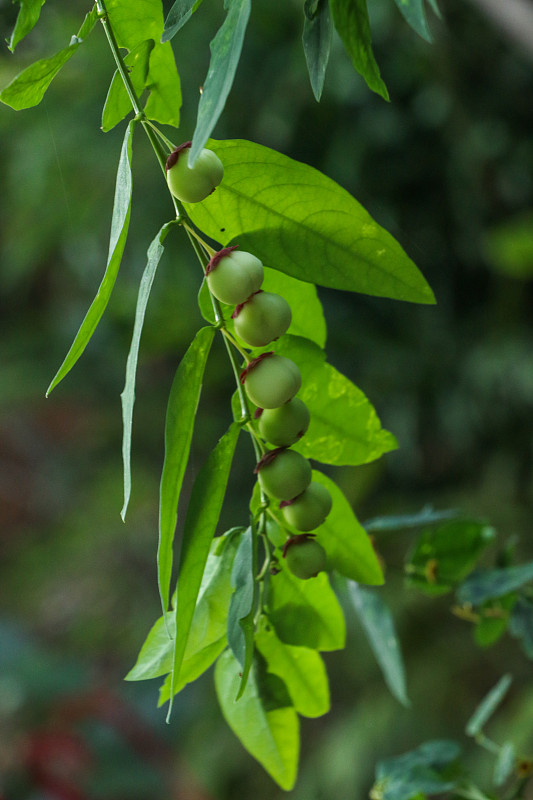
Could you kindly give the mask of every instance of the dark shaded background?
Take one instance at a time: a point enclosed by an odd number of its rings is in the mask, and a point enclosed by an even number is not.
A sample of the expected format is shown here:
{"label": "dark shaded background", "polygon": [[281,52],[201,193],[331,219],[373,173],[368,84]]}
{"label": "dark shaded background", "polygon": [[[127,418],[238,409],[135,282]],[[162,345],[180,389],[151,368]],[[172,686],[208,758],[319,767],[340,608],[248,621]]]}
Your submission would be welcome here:
{"label": "dark shaded background", "polygon": [[[110,306],[81,362],[46,401],[43,396],[98,286],[106,259],[116,168],[124,126],[104,135],[98,127],[113,64],[102,31],[96,30],[56,79],[40,106],[22,113],[0,109],[1,218],[0,357],[0,587],[0,792],[9,800],[41,799],[45,784],[53,800],[222,799],[237,796],[269,799],[283,795],[228,731],[217,708],[210,674],[180,695],[170,727],[156,707],[158,682],[134,685],[122,681],[159,610],[155,569],[158,489],[166,399],[176,365],[201,321],[194,302],[200,278],[193,252],[174,234],[158,273],[143,333],[134,424],[133,497],[126,525],[121,524],[121,393],[138,286],[147,246],[172,209],[155,160],[140,133],[134,145],[134,214],[122,269]],[[446,2],[443,21],[430,20],[436,42],[428,46],[407,27],[391,0],[371,0],[375,49],[392,101],[389,105],[366,89],[335,38],[322,103],[314,103],[301,50],[302,3],[256,0],[237,79],[216,137],[252,139],[318,167],[351,191],[400,241],[425,274],[439,299],[434,308],[321,290],[329,324],[329,358],[368,394],[386,426],[397,435],[402,449],[373,465],[337,471],[336,477],[363,521],[378,514],[415,512],[428,502],[492,521],[502,543],[516,536],[518,558],[530,559],[533,494],[533,311],[533,70],[528,55],[465,1]],[[389,566],[385,595],[395,614],[405,655],[412,709],[404,710],[389,696],[357,623],[349,616],[349,642],[345,652],[327,655],[334,709],[324,719],[302,722],[303,750],[296,800],[365,797],[376,761],[435,737],[459,737],[479,780],[488,787],[492,762],[463,738],[464,721],[487,690],[506,669],[515,675],[514,687],[491,731],[532,752],[533,693],[527,682],[531,667],[513,639],[482,651],[473,644],[470,627],[450,614],[450,597],[430,601],[402,587],[402,562],[414,533],[380,535],[377,541]],[[182,140],[192,135],[199,87],[208,69],[209,43],[222,19],[222,4],[205,3],[174,41],[184,95]],[[89,5],[79,0],[45,5],[39,25],[12,57],[5,47],[0,58],[0,84],[5,85],[23,66],[66,45]],[[192,475],[227,424],[232,380],[221,347],[210,360],[192,462]],[[251,454],[245,446],[239,454],[221,529],[243,521],[250,487]],[[12,28],[16,7],[0,2],[2,37]]]}

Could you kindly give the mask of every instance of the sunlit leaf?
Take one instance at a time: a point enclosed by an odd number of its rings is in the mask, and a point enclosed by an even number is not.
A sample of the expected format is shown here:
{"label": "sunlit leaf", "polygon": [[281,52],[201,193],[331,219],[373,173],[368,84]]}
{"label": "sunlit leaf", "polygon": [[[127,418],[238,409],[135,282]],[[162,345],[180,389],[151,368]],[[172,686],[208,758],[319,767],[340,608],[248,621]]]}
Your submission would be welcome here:
{"label": "sunlit leaf", "polygon": [[169,713],[170,717],[173,696],[179,684],[181,668],[210,547],[218,522],[224,499],[234,452],[240,430],[239,426],[232,424],[227,432],[219,441],[200,470],[194,483],[186,515],[180,555],[176,612],[176,624],[174,632],[174,646]]}
{"label": "sunlit leaf", "polygon": [[248,752],[257,759],[276,782],[287,791],[292,789],[296,780],[299,752],[299,726],[297,714],[279,677],[267,674],[256,658],[242,697],[235,703],[235,698],[240,682],[240,664],[228,649],[218,660],[215,669],[215,683],[217,695],[225,720]]}
{"label": "sunlit leaf", "polygon": [[280,677],[285,683],[293,704],[297,712],[306,717],[318,717],[328,712],[330,703],[328,679],[324,663],[319,653],[315,650],[286,644],[277,637],[273,628],[265,617],[263,618],[256,635],[256,646],[265,659],[268,671]]}
{"label": "sunlit leaf", "polygon": [[132,153],[132,137],[136,121],[132,119],[126,131],[121,152],[117,174],[108,257],[106,270],[98,291],[62,364],[47,390],[47,396],[66,375],[81,356],[92,336],[106,308],[116,281],[126,241],[129,225],[131,209],[132,185],[131,165]]}
{"label": "sunlit leaf", "polygon": [[160,491],[158,566],[158,580],[163,612],[167,610],[168,605],[173,556],[173,542],[177,519],[177,506],[189,454],[195,417],[200,395],[204,371],[214,335],[214,327],[205,327],[199,330],[179,366],[172,385],[168,402],[165,432],[165,458],[162,471]]}
{"label": "sunlit leaf", "polygon": [[315,169],[263,146],[242,140],[210,141],[207,146],[215,151],[224,164],[224,179],[216,191],[200,203],[186,205],[188,214],[203,232],[225,246],[234,243],[258,256],[265,265],[277,269],[301,280],[338,289],[423,303],[434,303],[433,293],[416,267],[393,237],[377,224],[357,201],[336,183]]}
{"label": "sunlit leaf", "polygon": [[225,0],[224,7],[227,11],[227,15],[221,27],[210,45],[211,55],[208,73],[204,82],[198,108],[198,116],[188,160],[193,164],[213,131],[222,112],[231,89],[240,57],[245,33],[251,10],[251,0]]}
{"label": "sunlit leaf", "polygon": [[156,43],[160,41],[164,26],[162,4],[160,0],[135,0],[134,4],[123,0],[106,0],[106,7],[118,45],[130,51],[137,47],[143,41],[151,39]]}
{"label": "sunlit leaf", "polygon": [[[117,69],[114,75],[108,92],[102,115],[102,129],[106,132],[110,130],[132,111],[132,105],[121,76]],[[147,40],[142,42],[129,53],[124,59],[135,92],[140,95],[143,90],[147,80],[150,55],[154,46],[154,40]]]}
{"label": "sunlit leaf", "polygon": [[177,71],[173,52],[170,44],[159,44],[152,51],[150,57],[149,70],[146,82],[146,87],[150,92],[144,111],[147,118],[161,124],[166,124],[178,127],[180,122],[180,111],[182,100],[180,79]]}
{"label": "sunlit leaf", "polygon": [[311,86],[316,100],[319,101],[322,93],[330,51],[332,27],[328,0],[306,0],[304,8],[304,24],[302,40]]}
{"label": "sunlit leaf", "polygon": [[406,690],[404,665],[399,642],[390,610],[378,593],[361,588],[357,583],[349,581],[349,594],[360,621],[364,629],[373,652],[381,669],[386,682],[392,694],[405,706],[410,705]]}
{"label": "sunlit leaf", "polygon": [[364,79],[371,90],[382,96],[385,100],[389,99],[388,91],[381,77],[372,49],[370,26],[366,0],[330,0],[331,14],[336,28],[354,67]]}
{"label": "sunlit leaf", "polygon": [[87,37],[94,27],[98,18],[95,6],[91,12],[87,14],[77,35],[73,36],[68,46],[64,48],[52,56],[38,61],[29,66],[13,79],[0,93],[0,101],[16,110],[29,108],[38,105],[42,99],[51,82],[63,66],[74,54],[80,45]]}
{"label": "sunlit leaf", "polygon": [[132,339],[127,361],[125,385],[121,397],[123,420],[123,443],[122,447],[124,470],[124,502],[121,515],[124,521],[131,491],[131,442],[133,411],[135,399],[135,381],[140,341],[147,304],[158,264],[164,251],[163,243],[174,221],[164,225],[150,245],[147,255],[147,263],[141,279],[138,295]]}
{"label": "sunlit leaf", "polygon": [[501,703],[511,684],[512,680],[512,676],[506,673],[486,695],[468,721],[465,728],[467,735],[471,736],[475,736],[479,733]]}
{"label": "sunlit leaf", "polygon": [[41,13],[41,9],[44,4],[45,0],[16,0],[20,6],[15,26],[11,35],[7,41],[9,49],[13,52],[17,44],[30,32],[37,22]]}

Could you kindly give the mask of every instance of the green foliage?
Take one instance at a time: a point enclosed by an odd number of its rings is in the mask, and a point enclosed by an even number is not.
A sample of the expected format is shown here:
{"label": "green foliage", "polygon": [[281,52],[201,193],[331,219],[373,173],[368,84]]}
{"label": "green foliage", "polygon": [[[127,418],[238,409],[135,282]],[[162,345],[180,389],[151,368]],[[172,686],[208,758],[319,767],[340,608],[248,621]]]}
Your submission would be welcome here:
{"label": "green foliage", "polygon": [[231,599],[227,620],[227,639],[230,647],[241,666],[242,673],[241,682],[236,700],[238,700],[244,690],[252,663],[254,646],[254,619],[258,595],[258,589],[255,577],[257,570],[256,541],[251,527],[241,537],[231,574],[231,582],[234,592]]}
{"label": "green foliage", "polygon": [[504,675],[485,697],[473,713],[466,725],[465,730],[468,736],[475,736],[479,734],[502,701],[511,685],[512,679],[511,675]]}
{"label": "green foliage", "polygon": [[14,29],[10,37],[7,41],[9,49],[13,52],[16,46],[32,29],[38,21],[45,0],[17,0],[20,6],[20,8]]}
{"label": "green foliage", "polygon": [[169,11],[165,22],[164,31],[162,37],[163,42],[169,41],[186,23],[202,2],[202,0],[176,0]]}
{"label": "green foliage", "polygon": [[381,77],[379,68],[375,60],[371,43],[370,25],[366,0],[330,0],[331,15],[336,28],[341,38],[354,67],[364,79],[371,90],[382,96],[385,100],[389,100],[388,91]]}
{"label": "green foliage", "polygon": [[356,200],[337,184],[316,170],[261,145],[239,140],[218,142],[210,140],[209,145],[224,163],[224,180],[217,190],[201,204],[186,205],[187,212],[193,221],[205,234],[227,246],[238,243],[241,248],[254,253],[265,264],[302,280],[333,288],[420,303],[434,303],[433,293],[415,266],[392,236],[377,224]]}
{"label": "green foliage", "polygon": [[[428,26],[425,8],[425,4],[424,0],[395,0],[397,6],[407,22],[422,38],[429,42],[433,40]],[[439,13],[434,0],[430,1],[436,13]]]}
{"label": "green foliage", "polygon": [[302,37],[302,42],[311,84],[315,99],[319,102],[322,94],[327,66],[329,60],[332,30],[329,4],[328,0],[305,0],[304,7],[304,25]]}
{"label": "green foliage", "polygon": [[452,790],[456,785],[456,780],[447,778],[446,773],[460,755],[460,746],[452,740],[437,740],[425,743],[411,752],[379,762],[376,769],[376,781],[371,793],[372,800],[414,800],[415,797],[438,794]]}
{"label": "green foliage", "polygon": [[468,603],[475,606],[479,605],[490,599],[501,597],[520,588],[533,580],[533,561],[526,564],[488,570],[480,570],[471,575],[458,590],[458,600],[462,603]]}

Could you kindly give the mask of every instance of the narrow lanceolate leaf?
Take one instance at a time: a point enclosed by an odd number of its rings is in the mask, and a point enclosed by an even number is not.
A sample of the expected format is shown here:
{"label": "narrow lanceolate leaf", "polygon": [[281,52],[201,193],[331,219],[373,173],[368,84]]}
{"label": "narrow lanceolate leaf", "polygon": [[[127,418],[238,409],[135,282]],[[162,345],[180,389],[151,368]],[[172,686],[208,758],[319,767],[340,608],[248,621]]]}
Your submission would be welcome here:
{"label": "narrow lanceolate leaf", "polygon": [[330,0],[331,12],[335,26],[354,67],[364,79],[371,90],[382,96],[385,100],[389,99],[388,91],[382,79],[372,50],[370,25],[366,0]]}
{"label": "narrow lanceolate leaf", "polygon": [[512,676],[506,673],[488,693],[481,702],[467,723],[465,730],[468,736],[476,736],[483,728],[502,701],[510,686],[512,681]]}
{"label": "narrow lanceolate leaf", "polygon": [[296,780],[299,754],[299,728],[297,712],[292,705],[283,681],[277,676],[268,673],[263,663],[255,661],[243,696],[235,703],[235,697],[240,681],[240,664],[228,649],[218,660],[215,669],[215,684],[218,700],[225,720],[246,749],[284,790],[291,791]]}
{"label": "narrow lanceolate leaf", "polygon": [[432,42],[432,37],[428,26],[425,9],[424,0],[395,0],[397,6],[405,19],[412,29],[428,42]]}
{"label": "narrow lanceolate leaf", "polygon": [[311,415],[311,420],[307,434],[293,447],[305,456],[324,463],[339,465],[358,465],[378,459],[385,453],[397,448],[396,438],[383,428],[374,408],[361,390],[325,360],[326,356],[322,349],[308,339],[287,335],[279,340],[271,349],[297,363],[302,375],[302,387],[298,395],[309,408]]}
{"label": "narrow lanceolate leaf", "polygon": [[28,67],[0,92],[0,101],[16,110],[28,108],[38,105],[41,101],[50,83],[63,66],[74,54],[80,45],[90,33],[97,21],[96,6],[91,12],[87,14],[77,35],[73,35],[69,45],[50,57],[37,61]]}
{"label": "narrow lanceolate leaf", "polygon": [[533,659],[533,602],[530,598],[519,597],[513,608],[509,626],[509,630],[512,636],[519,638],[524,652],[529,659]]}
{"label": "narrow lanceolate leaf", "polygon": [[169,598],[173,556],[173,542],[177,519],[177,507],[190,449],[196,412],[200,396],[203,377],[208,356],[214,335],[214,327],[205,327],[199,330],[177,369],[170,393],[167,410],[165,432],[165,456],[161,479],[160,490],[158,564],[158,580],[163,612],[167,610]]}
{"label": "narrow lanceolate leaf", "polygon": [[503,744],[497,758],[494,768],[494,775],[493,779],[496,786],[502,786],[510,776],[514,770],[516,762],[516,754],[514,746],[512,742],[509,741]]}
{"label": "narrow lanceolate leaf", "polygon": [[473,605],[479,605],[489,599],[500,597],[520,588],[525,584],[533,581],[533,561],[525,564],[502,568],[475,571],[460,587],[456,595],[460,603],[469,603]]}
{"label": "narrow lanceolate leaf", "polygon": [[263,146],[242,140],[210,141],[207,146],[215,151],[224,164],[224,179],[215,192],[200,203],[186,205],[188,214],[204,233],[226,246],[232,243],[252,252],[266,265],[305,281],[333,288],[414,302],[434,303],[433,293],[416,267],[393,237],[376,223],[361,205],[339,185],[315,169]]}
{"label": "narrow lanceolate leaf", "polygon": [[315,650],[285,644],[277,637],[273,628],[263,616],[256,637],[256,644],[259,651],[265,659],[268,671],[280,677],[285,683],[293,704],[297,712],[306,717],[318,717],[327,713],[330,705],[329,688],[327,675],[324,663],[319,653]]}
{"label": "narrow lanceolate leaf", "polygon": [[193,164],[212,132],[224,108],[227,97],[231,89],[240,57],[246,29],[251,9],[251,0],[225,0],[224,6],[228,13],[221,27],[210,45],[211,57],[207,76],[205,80],[199,104],[197,122],[193,137],[189,158],[190,163]]}
{"label": "narrow lanceolate leaf", "polygon": [[169,41],[186,23],[201,4],[202,0],[175,0],[169,12],[165,21],[164,30],[161,40],[163,42]]}
{"label": "narrow lanceolate leaf", "polygon": [[220,440],[199,472],[194,484],[186,516],[180,558],[176,612],[176,625],[174,633],[174,646],[170,703],[167,719],[171,716],[172,700],[179,683],[180,672],[192,623],[210,547],[218,522],[224,498],[234,452],[240,430],[238,425],[232,424],[227,432]]}
{"label": "narrow lanceolate leaf", "polygon": [[41,13],[41,9],[44,4],[45,0],[16,0],[20,3],[20,8],[14,29],[10,37],[7,41],[9,49],[13,52],[17,44],[30,32],[37,22]]}
{"label": "narrow lanceolate leaf", "polygon": [[254,647],[254,617],[258,588],[257,582],[255,578],[257,570],[254,535],[251,527],[241,537],[232,570],[231,579],[234,590],[229,609],[227,623],[227,639],[230,647],[241,666],[241,681],[238,694],[235,699],[238,700],[245,688],[252,663]]}
{"label": "narrow lanceolate leaf", "polygon": [[[131,102],[118,69],[114,75],[108,92],[102,115],[102,130],[106,132],[110,130],[132,111]],[[124,59],[133,87],[137,95],[141,95],[145,86],[148,73],[150,54],[154,46],[154,40],[147,40],[142,42],[129,53]]]}
{"label": "narrow lanceolate leaf", "polygon": [[316,100],[319,101],[322,93],[330,51],[332,27],[328,0],[306,0],[304,8],[304,26],[302,40],[311,86]]}
{"label": "narrow lanceolate leaf", "polygon": [[[209,666],[226,646],[227,617],[232,590],[230,575],[232,565],[243,528],[234,528],[223,535],[214,539],[211,545],[200,588],[180,674],[179,688],[194,679]],[[167,618],[168,628],[163,615],[158,619],[150,631],[141,649],[135,665],[126,676],[127,681],[151,679],[161,677],[172,671],[174,642],[169,635],[169,629],[175,628],[175,611],[170,611]],[[170,680],[167,695],[163,702],[170,696]],[[201,667],[201,672],[195,673]]]}
{"label": "narrow lanceolate leaf", "polygon": [[351,600],[367,636],[370,645],[383,674],[385,680],[392,694],[399,702],[408,707],[410,703],[407,696],[404,665],[393,619],[389,609],[377,592],[364,589],[354,582],[349,581],[349,592]]}
{"label": "narrow lanceolate leaf", "polygon": [[121,515],[124,521],[131,491],[131,442],[133,411],[135,399],[135,381],[140,341],[148,300],[158,264],[164,251],[163,243],[174,221],[164,225],[150,245],[147,255],[147,263],[139,287],[133,334],[127,361],[125,385],[121,397],[123,421],[123,443],[122,448],[124,471],[124,502]]}
{"label": "narrow lanceolate leaf", "polygon": [[71,369],[82,354],[91,338],[104,312],[110,298],[118,273],[127,237],[131,210],[132,184],[131,166],[132,152],[132,137],[136,121],[132,120],[127,128],[122,147],[117,174],[108,257],[106,270],[98,291],[62,364],[47,390],[47,396]]}

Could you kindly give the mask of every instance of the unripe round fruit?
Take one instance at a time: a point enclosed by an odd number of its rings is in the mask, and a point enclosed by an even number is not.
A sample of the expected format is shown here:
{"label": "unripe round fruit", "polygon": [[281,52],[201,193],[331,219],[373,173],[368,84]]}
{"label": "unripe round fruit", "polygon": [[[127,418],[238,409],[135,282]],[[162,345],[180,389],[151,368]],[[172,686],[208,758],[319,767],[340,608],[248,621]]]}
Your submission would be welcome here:
{"label": "unripe round fruit", "polygon": [[189,167],[189,157],[191,142],[186,142],[175,149],[168,158],[166,164],[167,183],[172,194],[184,203],[195,203],[204,200],[222,181],[224,171],[222,163],[214,152],[205,148],[201,150],[193,166]]}
{"label": "unripe round fruit", "polygon": [[312,470],[309,461],[295,451],[284,448],[278,448],[265,454],[258,463],[255,469],[261,488],[270,496],[283,500],[288,500],[303,492],[311,482]]}
{"label": "unripe round fruit", "polygon": [[332,504],[332,498],[330,493],[322,484],[312,481],[304,492],[290,501],[279,504],[285,521],[290,525],[298,530],[309,531],[319,527],[325,520],[331,510]]}
{"label": "unripe round fruit", "polygon": [[264,278],[264,271],[262,262],[252,254],[238,249],[234,246],[222,249],[212,257],[206,269],[206,280],[212,294],[221,302],[233,305],[242,303],[253,294],[259,290]]}
{"label": "unripe round fruit", "polygon": [[235,331],[242,340],[253,347],[263,346],[278,338],[286,332],[290,325],[292,318],[290,306],[284,298],[277,294],[261,290],[252,295],[249,299],[237,306],[232,316],[234,320]]}
{"label": "unripe round fruit", "polygon": [[297,397],[293,397],[290,401],[277,408],[261,410],[258,424],[259,432],[265,440],[277,446],[290,446],[300,439],[306,433],[310,420],[310,414],[306,405]]}
{"label": "unripe round fruit", "polygon": [[301,386],[301,374],[296,364],[289,359],[270,352],[263,354],[252,360],[241,374],[240,379],[244,386],[249,399],[257,406],[268,409],[275,408],[282,405],[292,398],[299,390]]}
{"label": "unripe round fruit", "polygon": [[297,577],[304,580],[317,576],[326,567],[327,557],[324,548],[313,538],[304,534],[305,535],[293,537],[288,540],[284,548],[283,553],[287,565],[290,571]]}

